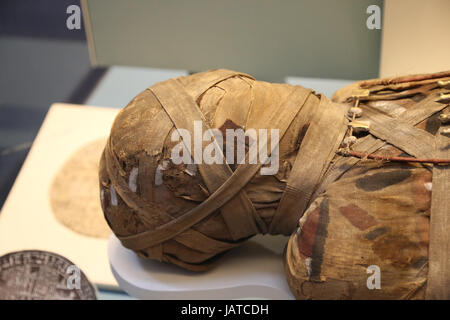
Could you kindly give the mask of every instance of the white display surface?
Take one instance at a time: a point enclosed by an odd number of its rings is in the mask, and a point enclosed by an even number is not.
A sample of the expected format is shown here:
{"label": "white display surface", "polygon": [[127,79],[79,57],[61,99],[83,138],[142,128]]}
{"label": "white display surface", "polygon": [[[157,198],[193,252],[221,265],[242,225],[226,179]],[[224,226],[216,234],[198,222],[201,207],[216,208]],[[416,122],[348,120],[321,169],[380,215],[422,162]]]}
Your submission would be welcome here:
{"label": "white display surface", "polygon": [[239,299],[252,297],[256,298],[279,299],[294,299],[289,289],[284,272],[283,257],[283,251],[288,238],[283,236],[256,236],[240,247],[236,248],[225,254],[215,267],[211,270],[199,273],[184,270],[176,266],[156,261],[139,258],[134,252],[122,246],[120,242],[115,236],[111,234],[108,247],[108,253],[112,271],[121,288],[132,296],[141,299]]}
{"label": "white display surface", "polygon": [[3,207],[0,213],[0,255],[19,250],[45,250],[59,254],[67,258],[77,265],[87,275],[88,279],[101,287],[117,288],[117,284],[110,270],[107,253],[107,239],[89,237],[74,232],[57,221],[52,211],[49,194],[50,187],[54,177],[70,156],[86,144],[109,135],[112,123],[119,110],[63,104],[53,104],[49,111]]}

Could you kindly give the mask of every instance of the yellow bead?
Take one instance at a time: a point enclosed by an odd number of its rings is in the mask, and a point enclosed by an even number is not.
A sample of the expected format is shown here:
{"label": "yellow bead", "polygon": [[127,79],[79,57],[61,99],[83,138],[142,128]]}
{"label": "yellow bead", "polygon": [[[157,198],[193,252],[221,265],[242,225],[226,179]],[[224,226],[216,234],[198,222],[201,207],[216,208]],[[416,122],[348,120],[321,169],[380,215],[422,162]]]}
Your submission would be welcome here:
{"label": "yellow bead", "polygon": [[357,140],[358,139],[354,136],[350,136],[346,137],[343,141],[342,146],[344,147],[348,147],[354,144]]}
{"label": "yellow bead", "polygon": [[440,102],[446,102],[450,101],[450,93],[441,93],[439,98],[435,101]]}
{"label": "yellow bead", "polygon": [[353,107],[351,108],[350,108],[348,112],[348,116],[351,117],[355,116],[357,118],[361,117],[363,112],[361,108],[357,107]]}
{"label": "yellow bead", "polygon": [[352,127],[354,132],[357,133],[369,132],[370,130],[370,121],[352,121],[349,125]]}
{"label": "yellow bead", "polygon": [[352,91],[352,97],[355,98],[364,98],[369,96],[370,94],[370,90],[366,89],[356,89]]}
{"label": "yellow bead", "polygon": [[444,114],[440,114],[439,119],[440,120],[442,124],[446,124],[450,123],[450,114],[446,114],[442,113]]}

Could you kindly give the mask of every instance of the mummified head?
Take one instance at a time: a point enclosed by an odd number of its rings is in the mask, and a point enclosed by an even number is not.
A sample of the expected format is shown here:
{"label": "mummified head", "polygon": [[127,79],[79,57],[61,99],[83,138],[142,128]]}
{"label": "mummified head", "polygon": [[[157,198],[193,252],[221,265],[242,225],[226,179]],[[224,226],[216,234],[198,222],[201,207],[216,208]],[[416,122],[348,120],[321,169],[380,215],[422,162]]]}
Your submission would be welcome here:
{"label": "mummified head", "polygon": [[296,86],[259,82],[247,75],[226,70],[216,70],[158,83],[139,94],[119,113],[112,127],[110,137],[101,159],[100,168],[100,183],[102,207],[110,227],[124,245],[144,257],[172,263],[191,270],[202,270],[208,268],[220,254],[236,246],[257,233],[290,234],[296,226],[279,228],[271,224],[302,138],[309,125],[309,111],[318,104],[319,98],[309,90]]}

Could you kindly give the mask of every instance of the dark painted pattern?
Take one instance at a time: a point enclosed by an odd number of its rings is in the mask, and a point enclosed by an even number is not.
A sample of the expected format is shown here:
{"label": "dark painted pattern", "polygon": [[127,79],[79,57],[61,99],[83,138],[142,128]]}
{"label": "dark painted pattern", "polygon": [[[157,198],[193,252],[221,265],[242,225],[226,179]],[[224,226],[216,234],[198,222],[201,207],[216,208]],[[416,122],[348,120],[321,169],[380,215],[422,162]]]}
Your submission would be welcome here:
{"label": "dark painted pattern", "polygon": [[303,256],[307,257],[311,257],[313,253],[314,240],[316,236],[316,233],[319,221],[320,207],[315,208],[308,216],[305,222],[301,228],[300,233],[297,238],[299,251]]}
{"label": "dark painted pattern", "polygon": [[347,218],[350,223],[356,227],[361,230],[365,230],[376,225],[377,223],[376,219],[372,216],[366,211],[354,204],[349,205],[344,207],[339,208],[340,213]]}
{"label": "dark painted pattern", "polygon": [[314,281],[315,280],[320,280],[320,276],[321,272],[325,247],[325,243],[328,236],[329,214],[329,202],[327,198],[324,198],[320,205],[320,210],[318,223],[316,233],[314,240],[312,255],[310,279]]}
{"label": "dark painted pattern", "polygon": [[361,189],[365,191],[375,191],[383,189],[389,186],[394,185],[401,182],[405,180],[411,176],[411,170],[401,169],[403,170],[396,170],[385,172],[381,172],[365,176],[361,178],[356,181],[356,186]]}
{"label": "dark painted pattern", "polygon": [[380,227],[366,233],[364,237],[368,240],[374,240],[380,236],[384,234],[385,234],[390,231],[390,228],[388,227]]}

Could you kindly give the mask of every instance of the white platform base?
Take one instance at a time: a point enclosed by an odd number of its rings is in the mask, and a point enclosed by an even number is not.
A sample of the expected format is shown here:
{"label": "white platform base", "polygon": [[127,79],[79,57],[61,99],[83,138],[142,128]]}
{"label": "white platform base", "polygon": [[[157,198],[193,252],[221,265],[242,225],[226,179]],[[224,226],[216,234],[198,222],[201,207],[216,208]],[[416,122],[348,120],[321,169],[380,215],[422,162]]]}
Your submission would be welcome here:
{"label": "white platform base", "polygon": [[108,251],[111,269],[120,287],[130,295],[140,299],[238,299],[255,298],[278,299],[293,299],[285,277],[282,253],[288,237],[278,236],[256,236],[241,247],[235,249],[225,255],[217,266],[211,270],[203,273],[190,272],[175,266],[155,261],[141,259],[135,253],[123,247],[118,239],[113,235],[109,238]]}
{"label": "white platform base", "polygon": [[[75,232],[60,223],[55,217],[50,201],[49,193],[54,178],[70,157],[78,150],[89,143],[108,136],[113,122],[117,114],[121,110],[116,109],[89,107],[85,106],[55,103],[51,107],[14,184],[0,213],[0,256],[14,251],[27,250],[44,250],[59,254],[67,258],[79,267],[85,273],[89,280],[102,288],[117,289],[117,284],[108,265],[107,246],[109,239],[90,237]],[[4,174],[0,164],[0,177]]]}

